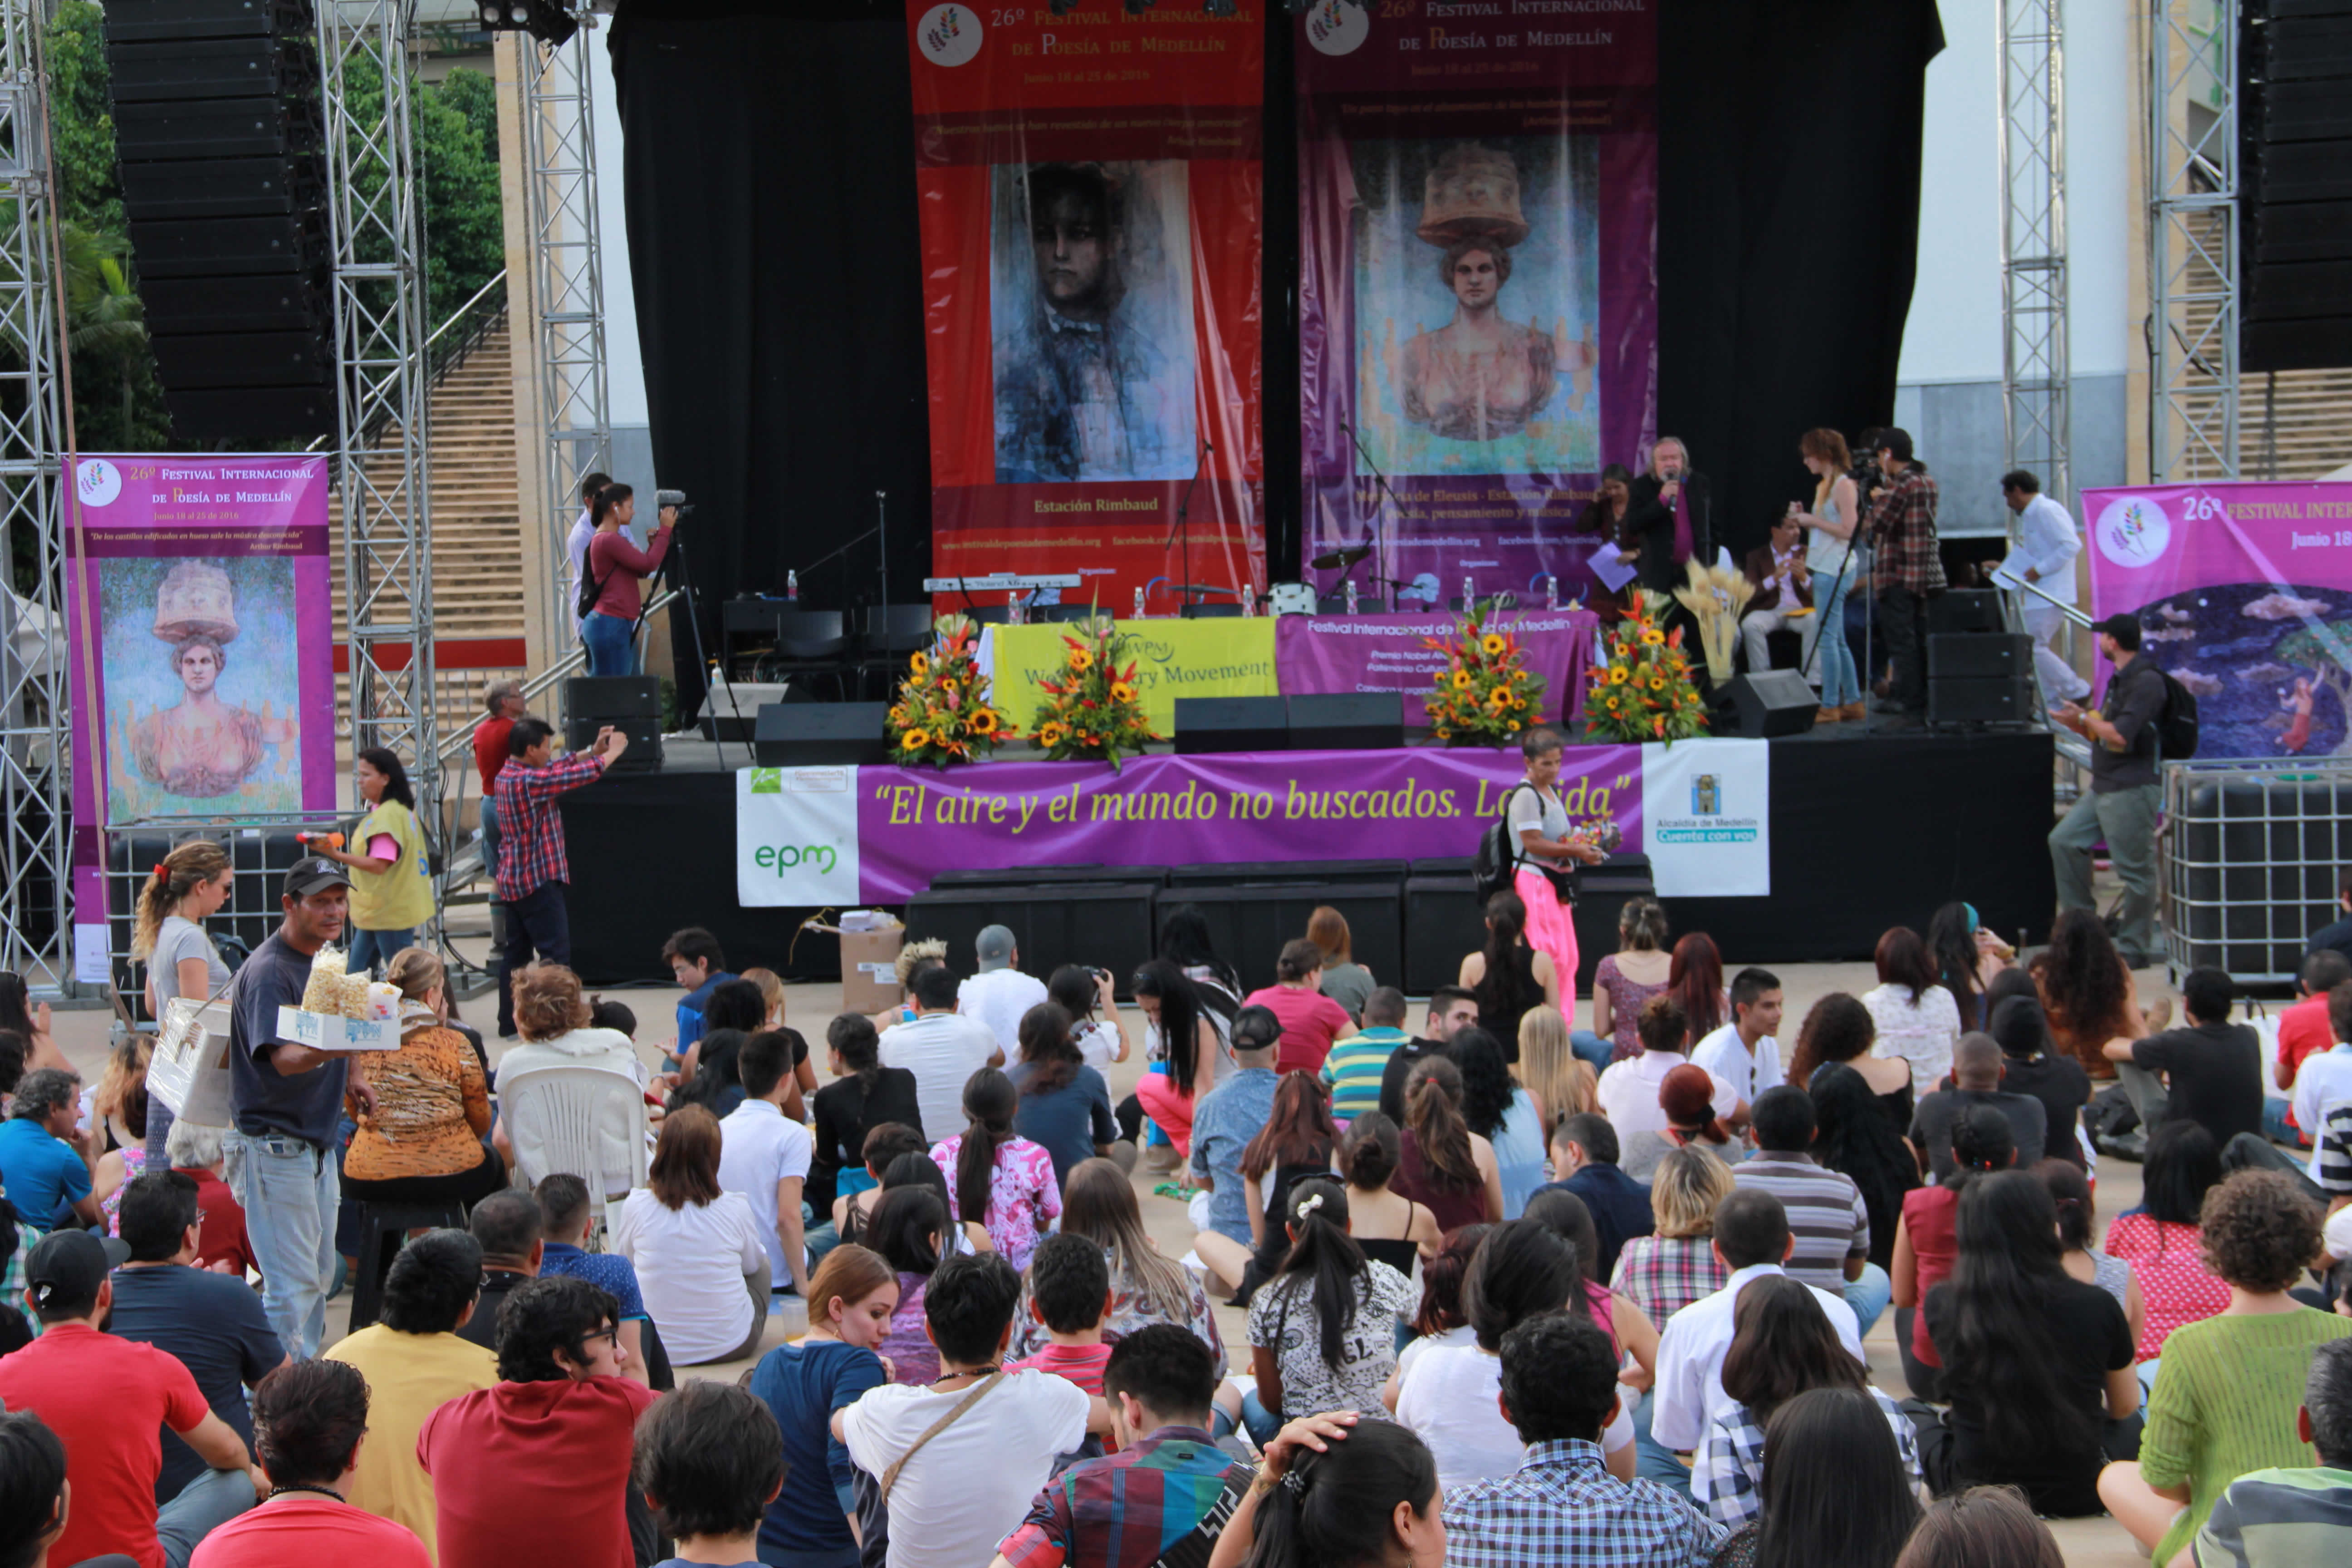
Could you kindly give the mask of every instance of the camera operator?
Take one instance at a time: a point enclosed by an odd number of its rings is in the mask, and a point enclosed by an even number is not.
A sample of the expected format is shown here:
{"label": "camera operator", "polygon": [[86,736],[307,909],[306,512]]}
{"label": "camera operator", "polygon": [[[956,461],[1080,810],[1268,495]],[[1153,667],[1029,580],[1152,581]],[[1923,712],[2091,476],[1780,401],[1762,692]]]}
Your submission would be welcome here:
{"label": "camera operator", "polygon": [[504,1039],[515,1037],[510,976],[538,957],[555,964],[569,964],[568,857],[557,800],[561,795],[593,782],[628,748],[627,735],[609,726],[602,727],[589,750],[557,761],[552,760],[552,727],[538,717],[518,719],[509,735],[509,761],[498,775],[496,799],[501,842],[496,880],[497,898],[507,906],[507,936],[500,953],[499,1031]]}
{"label": "camera operator", "polygon": [[1882,477],[1870,492],[1869,533],[1874,544],[1877,616],[1894,671],[1889,698],[1880,710],[1897,713],[1922,713],[1926,705],[1925,637],[1927,600],[1946,591],[1947,582],[1939,559],[1937,526],[1937,486],[1916,457],[1909,434],[1893,426],[1879,433],[1875,457]]}
{"label": "camera operator", "polygon": [[645,550],[636,549],[625,531],[634,517],[634,490],[627,484],[613,483],[598,493],[590,506],[594,532],[586,553],[585,582],[581,590],[582,637],[588,650],[589,677],[622,676],[638,673],[634,639],[643,606],[642,581],[658,569],[678,522],[678,508],[667,506],[660,510],[660,522]]}

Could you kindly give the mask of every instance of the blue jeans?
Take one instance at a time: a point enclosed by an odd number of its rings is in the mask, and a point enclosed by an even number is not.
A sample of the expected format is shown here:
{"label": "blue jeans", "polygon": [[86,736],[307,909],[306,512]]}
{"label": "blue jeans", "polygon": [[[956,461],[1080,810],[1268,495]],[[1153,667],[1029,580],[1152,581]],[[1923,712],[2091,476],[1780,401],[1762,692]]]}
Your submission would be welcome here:
{"label": "blue jeans", "polygon": [[2300,1150],[2309,1150],[2310,1140],[2286,1120],[2290,1103],[2287,1099],[2264,1097],[2262,1127],[2263,1137],[2272,1143]]}
{"label": "blue jeans", "polygon": [[[1804,658],[1811,661],[1811,672],[1818,676],[1822,706],[1839,706],[1862,700],[1863,691],[1850,646],[1845,637],[1844,606],[1853,586],[1854,574],[1851,565],[1825,604],[1817,598],[1815,615],[1806,618]],[[1823,578],[1816,574],[1817,595],[1830,592]]]}
{"label": "blue jeans", "polygon": [[589,616],[582,625],[582,637],[588,654],[587,674],[592,677],[628,676],[635,673],[634,623],[600,612]]}
{"label": "blue jeans", "polygon": [[379,959],[388,965],[393,955],[415,944],[415,928],[388,931],[373,931],[353,927],[347,956],[347,966],[350,972],[373,973]]}
{"label": "blue jeans", "polygon": [[248,1471],[242,1470],[207,1470],[190,1480],[174,1499],[160,1507],[155,1531],[168,1568],[186,1568],[196,1546],[214,1530],[253,1508],[257,1500]]}
{"label": "blue jeans", "polygon": [[494,893],[500,837],[495,798],[486,796],[481,802],[478,816],[482,839],[483,867]]}
{"label": "blue jeans", "polygon": [[1591,1066],[1597,1076],[1612,1065],[1613,1051],[1612,1042],[1588,1030],[1577,1029],[1571,1031],[1571,1049],[1577,1058]]}
{"label": "blue jeans", "polygon": [[1654,1398],[1654,1391],[1644,1391],[1633,1414],[1637,1477],[1661,1485],[1686,1499],[1690,1496],[1691,1468],[1683,1464],[1673,1451],[1659,1444],[1652,1436],[1652,1419]]}
{"label": "blue jeans", "polygon": [[324,1349],[325,1306],[335,1271],[334,1227],[341,1197],[338,1164],[332,1152],[288,1135],[254,1135],[232,1129],[224,1139],[226,1182],[244,1210],[252,1247],[264,1279],[264,1313],[290,1355],[299,1360],[315,1357]]}
{"label": "blue jeans", "polygon": [[1243,1424],[1254,1440],[1262,1449],[1280,1430],[1285,1422],[1263,1404],[1254,1388],[1243,1394]]}
{"label": "blue jeans", "polygon": [[1842,1293],[1857,1318],[1857,1337],[1866,1336],[1884,1313],[1891,1300],[1891,1281],[1885,1270],[1874,1264],[1865,1263],[1859,1278],[1843,1283]]}

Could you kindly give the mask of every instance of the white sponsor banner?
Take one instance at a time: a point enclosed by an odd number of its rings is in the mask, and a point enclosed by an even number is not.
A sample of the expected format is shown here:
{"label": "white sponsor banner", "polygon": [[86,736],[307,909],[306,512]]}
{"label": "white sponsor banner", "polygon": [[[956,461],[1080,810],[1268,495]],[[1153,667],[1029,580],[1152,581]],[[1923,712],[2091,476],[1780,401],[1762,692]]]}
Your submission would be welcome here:
{"label": "white sponsor banner", "polygon": [[1643,850],[1650,857],[1657,892],[1662,897],[1767,896],[1770,893],[1769,742],[1759,740],[1711,740],[1643,745]]}
{"label": "white sponsor banner", "polygon": [[737,885],[741,907],[810,906],[848,907],[859,901],[858,768],[851,766],[750,769],[738,770]]}

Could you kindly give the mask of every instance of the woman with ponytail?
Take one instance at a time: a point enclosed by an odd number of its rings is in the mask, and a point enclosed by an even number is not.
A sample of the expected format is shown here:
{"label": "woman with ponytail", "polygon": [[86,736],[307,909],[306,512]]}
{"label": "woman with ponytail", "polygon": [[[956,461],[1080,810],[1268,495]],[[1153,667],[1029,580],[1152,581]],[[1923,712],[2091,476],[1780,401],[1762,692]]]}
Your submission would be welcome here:
{"label": "woman with ponytail", "polygon": [[591,678],[635,674],[635,630],[642,611],[642,580],[656,572],[668,548],[679,516],[675,507],[662,507],[659,524],[645,551],[638,550],[625,531],[635,518],[634,488],[619,482],[606,486],[591,502],[592,534],[583,567],[588,584],[581,595],[591,603],[580,631],[586,647]]}
{"label": "woman with ponytail", "polygon": [[1062,1214],[1062,1197],[1049,1152],[1041,1145],[1015,1134],[1013,1128],[1019,1096],[1008,1075],[994,1068],[983,1068],[966,1081],[962,1103],[971,1123],[965,1132],[945,1140],[932,1149],[932,1158],[948,1178],[950,1215],[960,1221],[981,1221],[995,1248],[1017,1270],[1024,1270],[1034,1251]]}
{"label": "woman with ponytail", "polygon": [[1434,1459],[1418,1436],[1394,1423],[1363,1418],[1349,1411],[1293,1420],[1266,1443],[1253,1483],[1218,1537],[1207,1568],[1439,1568],[1446,1557],[1442,1498]]}
{"label": "woman with ponytail", "polygon": [[[232,975],[201,923],[226,904],[233,877],[227,852],[216,842],[198,839],[180,844],[152,868],[139,892],[131,936],[131,954],[146,965],[145,998],[152,1016],[160,1024],[166,1003],[182,996],[201,1002],[225,989]],[[146,1155],[156,1170],[168,1168],[163,1148],[174,1116],[159,1100],[150,1103]],[[29,1059],[26,1068],[64,1065],[61,1056],[55,1062]],[[38,1041],[47,1037],[27,1037],[37,1047]]]}
{"label": "woman with ponytail", "polygon": [[1140,965],[1131,979],[1131,991],[1145,1016],[1148,1067],[1135,1091],[1141,1110],[1163,1132],[1179,1156],[1190,1158],[1194,1108],[1230,1070],[1216,1017],[1204,1005],[1202,993],[1173,962],[1158,958]]}
{"label": "woman with ponytail", "polygon": [[1527,935],[1529,909],[1518,893],[1504,889],[1487,900],[1485,915],[1487,938],[1483,950],[1466,955],[1461,963],[1457,984],[1474,993],[1478,1004],[1478,1026],[1499,1042],[1507,1041],[1507,1061],[1516,1063],[1519,1022],[1531,1008],[1561,1006],[1561,976],[1551,955],[1530,946]]}
{"label": "woman with ponytail", "polygon": [[1406,1124],[1400,1141],[1400,1163],[1391,1185],[1395,1192],[1430,1208],[1441,1233],[1475,1223],[1496,1223],[1503,1218],[1504,1198],[1500,1172],[1491,1142],[1470,1131],[1463,1110],[1464,1085],[1460,1070],[1448,1057],[1433,1056],[1414,1064],[1406,1082]]}
{"label": "woman with ponytail", "polygon": [[1284,1226],[1290,1244],[1279,1274],[1259,1287],[1250,1305],[1247,1329],[1257,1387],[1244,1400],[1244,1420],[1254,1438],[1263,1445],[1273,1437],[1289,1411],[1379,1410],[1382,1385],[1395,1364],[1395,1323],[1411,1313],[1417,1303],[1407,1279],[1386,1265],[1368,1258],[1349,1235],[1349,1214],[1345,1186],[1333,1179],[1320,1177],[1298,1182],[1292,1188]]}
{"label": "woman with ponytail", "polygon": [[1951,1274],[1958,1259],[1957,1218],[1962,1194],[1980,1177],[2011,1168],[2016,1162],[2015,1136],[2006,1117],[1996,1106],[1971,1106],[1953,1127],[1953,1172],[1944,1182],[1905,1194],[1890,1271],[1897,1344],[1908,1384],[1916,1397],[1935,1402],[1941,1397],[1943,1364],[1929,1335],[1925,1313],[1917,1311],[1929,1291]]}

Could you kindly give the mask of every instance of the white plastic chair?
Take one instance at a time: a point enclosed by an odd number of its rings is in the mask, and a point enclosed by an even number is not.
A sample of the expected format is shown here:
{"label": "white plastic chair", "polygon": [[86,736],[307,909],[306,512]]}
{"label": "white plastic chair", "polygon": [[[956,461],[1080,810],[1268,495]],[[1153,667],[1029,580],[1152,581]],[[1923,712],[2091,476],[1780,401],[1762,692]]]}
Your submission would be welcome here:
{"label": "white plastic chair", "polygon": [[501,1074],[497,1084],[502,1117],[522,1181],[533,1189],[546,1175],[560,1173],[579,1175],[599,1201],[608,1201],[646,1184],[647,1176],[646,1105],[635,1076],[617,1068],[582,1065],[544,1067]]}

